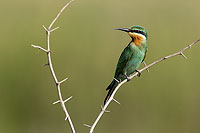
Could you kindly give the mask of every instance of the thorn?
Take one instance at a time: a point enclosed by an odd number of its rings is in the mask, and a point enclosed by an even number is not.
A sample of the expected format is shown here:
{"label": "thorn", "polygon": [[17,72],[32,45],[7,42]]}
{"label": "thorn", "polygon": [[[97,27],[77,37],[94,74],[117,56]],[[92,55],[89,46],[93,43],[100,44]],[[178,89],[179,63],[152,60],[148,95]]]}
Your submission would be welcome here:
{"label": "thorn", "polygon": [[48,32],[47,28],[43,25],[42,25],[45,31]]}
{"label": "thorn", "polygon": [[49,63],[45,64],[42,66],[49,66]]}
{"label": "thorn", "polygon": [[70,97],[63,101],[65,103],[71,99],[72,97],[71,95]]}
{"label": "thorn", "polygon": [[66,78],[61,81],[58,83],[60,84],[66,81],[68,78]]}
{"label": "thorn", "polygon": [[186,59],[188,58],[181,52],[180,51],[180,55],[181,55]]}
{"label": "thorn", "polygon": [[[145,66],[146,67],[147,66],[145,61],[143,61],[143,63]],[[148,73],[149,71],[148,67],[147,69],[146,69]]]}
{"label": "thorn", "polygon": [[67,115],[65,118],[65,122],[68,118],[68,117]]}
{"label": "thorn", "polygon": [[54,105],[60,102],[60,100],[53,102]]}
{"label": "thorn", "polygon": [[103,108],[101,104],[101,106],[101,110],[107,113],[111,112],[107,110],[105,110]]}
{"label": "thorn", "polygon": [[60,28],[58,27],[55,28],[49,31],[52,32],[56,30]]}
{"label": "thorn", "polygon": [[48,53],[48,50],[45,49],[40,46],[34,45],[30,45],[34,48],[36,48],[41,50],[47,53]]}
{"label": "thorn", "polygon": [[87,124],[82,124],[85,126],[91,128],[91,126]]}
{"label": "thorn", "polygon": [[[72,97],[71,95],[70,97],[63,101],[63,103],[65,103],[71,99]],[[60,103],[60,100],[56,101],[52,103],[54,104]]]}
{"label": "thorn", "polygon": [[109,113],[111,111],[105,110],[104,111],[104,112]]}
{"label": "thorn", "polygon": [[121,103],[119,102],[115,99],[113,97],[113,101],[114,101],[119,104]]}
{"label": "thorn", "polygon": [[113,79],[119,83],[121,82],[115,78]]}

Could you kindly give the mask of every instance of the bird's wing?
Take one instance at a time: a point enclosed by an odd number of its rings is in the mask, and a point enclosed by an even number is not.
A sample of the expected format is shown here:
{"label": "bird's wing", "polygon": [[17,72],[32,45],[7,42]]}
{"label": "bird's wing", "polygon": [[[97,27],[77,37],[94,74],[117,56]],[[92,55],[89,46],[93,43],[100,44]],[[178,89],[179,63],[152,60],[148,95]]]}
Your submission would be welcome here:
{"label": "bird's wing", "polygon": [[145,60],[148,49],[146,48],[145,54],[143,59],[142,62]]}
{"label": "bird's wing", "polygon": [[117,68],[116,66],[115,76],[113,77],[118,78],[119,74],[122,74],[123,70],[131,56],[132,56],[133,52],[132,55],[130,49],[129,44],[123,51],[118,61]]}

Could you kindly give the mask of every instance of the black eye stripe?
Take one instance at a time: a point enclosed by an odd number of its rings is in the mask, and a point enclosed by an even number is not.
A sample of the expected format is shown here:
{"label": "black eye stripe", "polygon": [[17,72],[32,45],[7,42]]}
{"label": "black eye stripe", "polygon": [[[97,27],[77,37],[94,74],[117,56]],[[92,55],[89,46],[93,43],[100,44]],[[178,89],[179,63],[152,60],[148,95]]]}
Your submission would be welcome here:
{"label": "black eye stripe", "polygon": [[133,32],[141,34],[145,36],[146,36],[145,32],[138,30],[133,30]]}

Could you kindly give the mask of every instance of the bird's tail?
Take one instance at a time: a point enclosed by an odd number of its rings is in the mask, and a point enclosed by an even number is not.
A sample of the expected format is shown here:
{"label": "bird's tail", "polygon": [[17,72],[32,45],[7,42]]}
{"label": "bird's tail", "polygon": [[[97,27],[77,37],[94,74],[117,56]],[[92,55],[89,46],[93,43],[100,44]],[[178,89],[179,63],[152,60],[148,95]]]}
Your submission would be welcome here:
{"label": "bird's tail", "polygon": [[106,90],[109,90],[107,95],[104,101],[104,106],[106,103],[109,99],[115,89],[118,84],[118,83],[114,78],[113,80],[107,88]]}

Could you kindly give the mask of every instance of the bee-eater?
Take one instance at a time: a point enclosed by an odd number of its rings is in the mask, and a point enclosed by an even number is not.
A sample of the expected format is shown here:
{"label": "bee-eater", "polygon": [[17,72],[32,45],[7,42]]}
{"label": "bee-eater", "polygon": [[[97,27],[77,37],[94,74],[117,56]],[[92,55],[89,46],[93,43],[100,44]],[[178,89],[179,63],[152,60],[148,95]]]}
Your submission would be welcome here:
{"label": "bee-eater", "polygon": [[123,51],[118,61],[118,63],[115,72],[114,78],[113,80],[107,88],[106,90],[109,90],[107,95],[104,101],[104,106],[110,97],[117,86],[120,82],[126,79],[127,79],[128,82],[131,79],[127,78],[132,75],[134,72],[138,72],[139,74],[137,75],[141,75],[140,74],[137,70],[140,65],[144,60],[146,55],[147,49],[147,33],[145,29],[143,27],[139,26],[133,26],[129,28],[123,28],[117,29],[115,30],[119,30],[129,33],[127,34],[131,37],[131,41],[126,47]]}

